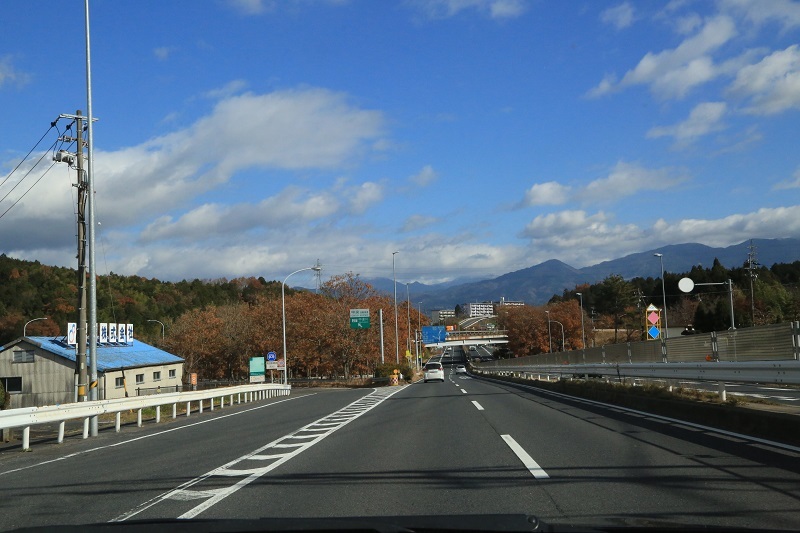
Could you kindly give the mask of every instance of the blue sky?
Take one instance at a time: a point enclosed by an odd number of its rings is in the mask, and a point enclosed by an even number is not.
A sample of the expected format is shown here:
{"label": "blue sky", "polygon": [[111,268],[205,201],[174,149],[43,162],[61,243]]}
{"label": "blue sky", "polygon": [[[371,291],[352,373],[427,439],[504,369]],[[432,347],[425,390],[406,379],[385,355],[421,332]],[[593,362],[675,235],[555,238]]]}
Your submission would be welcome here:
{"label": "blue sky", "polygon": [[[320,260],[324,277],[352,271],[366,277],[391,276],[394,250],[398,281],[438,282],[461,277],[493,277],[555,258],[578,268],[662,245],[692,242],[722,247],[752,238],[800,237],[800,3],[786,0],[655,1],[437,0],[212,0],[189,2],[92,0],[91,7],[93,97],[98,270],[168,280],[230,278],[253,275],[275,280]],[[75,267],[75,171],[59,163],[30,188],[51,164],[49,155],[27,175],[33,163],[55,142],[59,132],[49,131],[35,153],[11,173],[59,114],[86,108],[82,1],[8,0],[0,40],[0,177],[0,247],[8,256]]]}

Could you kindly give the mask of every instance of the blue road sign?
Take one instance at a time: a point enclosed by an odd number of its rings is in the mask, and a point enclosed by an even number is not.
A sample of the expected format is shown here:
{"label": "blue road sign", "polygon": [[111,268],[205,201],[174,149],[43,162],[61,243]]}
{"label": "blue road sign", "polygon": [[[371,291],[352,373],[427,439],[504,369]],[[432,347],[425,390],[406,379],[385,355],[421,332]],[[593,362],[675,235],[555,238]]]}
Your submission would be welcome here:
{"label": "blue road sign", "polygon": [[425,344],[432,344],[440,342],[444,342],[446,339],[446,328],[443,326],[423,326],[422,330],[423,342]]}
{"label": "blue road sign", "polygon": [[275,352],[271,351],[267,353],[267,360],[270,361],[276,361],[277,357]]}

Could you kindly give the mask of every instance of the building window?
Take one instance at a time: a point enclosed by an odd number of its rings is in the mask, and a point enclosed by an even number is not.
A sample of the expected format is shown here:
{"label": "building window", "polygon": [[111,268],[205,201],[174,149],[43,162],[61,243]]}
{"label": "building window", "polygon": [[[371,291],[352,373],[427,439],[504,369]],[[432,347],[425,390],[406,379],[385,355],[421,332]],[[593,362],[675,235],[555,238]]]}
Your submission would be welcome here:
{"label": "building window", "polygon": [[0,377],[0,383],[2,383],[5,389],[9,393],[22,393],[22,377]]}
{"label": "building window", "polygon": [[35,350],[27,350],[23,351],[13,351],[13,363],[34,363],[34,358]]}
{"label": "building window", "polygon": [[139,385],[144,383],[144,374],[136,374],[136,376],[135,381],[137,385]]}
{"label": "building window", "polygon": [[176,370],[174,369],[170,369],[168,374],[170,379],[172,379],[176,378]]}
{"label": "building window", "polygon": [[116,377],[115,380],[115,387],[118,388],[123,388],[124,386],[124,377]]}
{"label": "building window", "polygon": [[161,379],[161,372],[159,371],[154,371],[153,374],[153,381],[160,381]]}

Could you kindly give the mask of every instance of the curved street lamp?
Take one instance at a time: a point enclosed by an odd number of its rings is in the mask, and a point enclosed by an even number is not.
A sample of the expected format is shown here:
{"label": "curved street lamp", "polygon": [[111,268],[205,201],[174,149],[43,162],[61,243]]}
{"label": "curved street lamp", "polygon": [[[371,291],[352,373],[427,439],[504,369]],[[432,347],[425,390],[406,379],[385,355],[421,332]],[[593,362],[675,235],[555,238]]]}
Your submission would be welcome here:
{"label": "curved street lamp", "polygon": [[394,282],[394,304],[395,326],[395,333],[396,355],[396,364],[400,365],[399,364],[399,334],[398,321],[397,298],[397,286],[395,268],[395,255],[399,253],[399,250],[392,253],[393,284]]}
{"label": "curved street lamp", "polygon": [[548,329],[549,350],[549,353],[552,353],[552,345],[551,328],[550,323],[551,321],[549,316],[549,312],[547,309],[545,312],[547,317]]}
{"label": "curved street lamp", "polygon": [[321,265],[315,265],[315,266],[303,268],[295,271],[286,276],[282,284],[282,322],[283,344],[284,375],[284,385],[288,385],[288,372],[289,368],[288,364],[286,342],[286,323],[285,300],[285,285],[287,280],[293,275],[300,272],[312,270],[316,272],[321,271]]}
{"label": "curved street lamp", "polygon": [[33,322],[41,320],[48,320],[48,317],[40,317],[31,320],[25,323],[23,327],[23,337],[27,337],[26,332],[27,325]]}
{"label": "curved street lamp", "polygon": [[576,295],[579,296],[580,300],[581,327],[582,329],[582,348],[585,352],[586,346],[585,337],[584,320],[583,303],[582,292],[576,292]]}
{"label": "curved street lamp", "polygon": [[551,322],[555,323],[561,326],[562,336],[562,350],[560,351],[564,352],[565,350],[565,332],[563,324],[560,322],[555,320],[551,320]]}
{"label": "curved street lamp", "polygon": [[164,323],[158,320],[152,319],[148,319],[147,322],[155,322],[160,324],[161,325],[162,333],[162,342],[164,341],[165,333],[165,327]]}
{"label": "curved street lamp", "polygon": [[669,338],[668,326],[667,311],[667,305],[665,291],[664,271],[663,258],[663,253],[655,253],[652,255],[659,257],[661,266],[661,277],[663,306],[664,322],[664,337]]}

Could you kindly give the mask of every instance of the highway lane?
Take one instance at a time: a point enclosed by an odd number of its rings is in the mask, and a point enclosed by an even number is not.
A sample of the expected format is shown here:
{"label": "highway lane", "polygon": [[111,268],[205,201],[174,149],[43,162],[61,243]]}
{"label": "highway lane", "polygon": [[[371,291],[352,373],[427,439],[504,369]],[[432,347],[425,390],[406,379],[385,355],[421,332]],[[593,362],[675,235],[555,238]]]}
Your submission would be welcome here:
{"label": "highway lane", "polygon": [[253,449],[259,445],[284,435],[367,394],[368,390],[322,390],[294,390],[291,396],[243,404],[198,414],[161,424],[145,424],[142,428],[126,427],[122,433],[102,432],[98,437],[87,440],[69,438],[61,445],[38,445],[29,453],[10,450],[0,453],[0,526],[3,530],[34,525],[79,524],[110,521],[139,504]]}
{"label": "highway lane", "polygon": [[[253,484],[203,515],[212,517],[249,516],[333,516],[399,514],[530,513],[555,523],[663,524],[718,524],[732,526],[797,528],[800,523],[800,477],[797,470],[798,452],[770,451],[758,445],[630,416],[571,404],[467,377],[450,375],[445,383],[415,384],[396,394],[368,416],[362,417],[267,479]],[[527,455],[523,458],[510,446],[508,437]]]}
{"label": "highway lane", "polygon": [[[110,435],[89,442],[79,440],[6,460],[0,453],[0,525],[4,530],[22,524],[83,523],[116,519],[171,518],[188,515],[199,518],[315,517],[431,514],[530,513],[551,522],[590,524],[700,524],[797,529],[800,525],[800,450],[786,450],[646,417],[535,392],[520,387],[449,373],[446,381],[378,390],[294,392],[291,400],[229,417],[11,473],[3,473],[47,458],[56,451],[77,452],[134,437]],[[248,409],[248,405],[215,412],[213,417]],[[139,437],[165,428],[152,426],[136,433]],[[84,481],[79,478],[81,472],[97,472]],[[250,477],[228,475],[250,469]]]}

